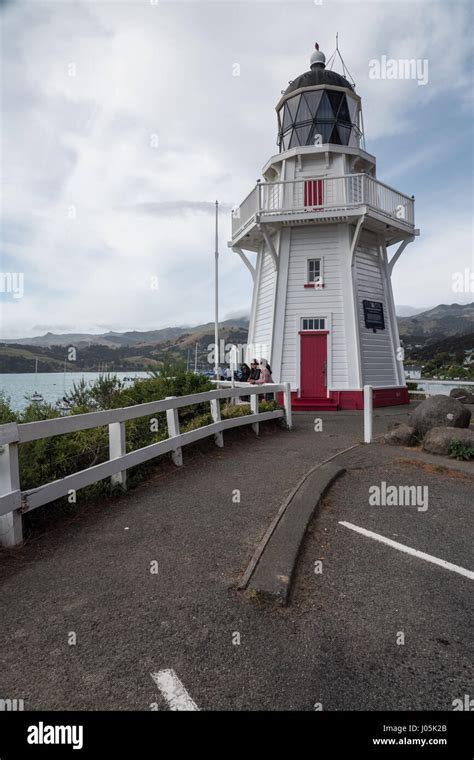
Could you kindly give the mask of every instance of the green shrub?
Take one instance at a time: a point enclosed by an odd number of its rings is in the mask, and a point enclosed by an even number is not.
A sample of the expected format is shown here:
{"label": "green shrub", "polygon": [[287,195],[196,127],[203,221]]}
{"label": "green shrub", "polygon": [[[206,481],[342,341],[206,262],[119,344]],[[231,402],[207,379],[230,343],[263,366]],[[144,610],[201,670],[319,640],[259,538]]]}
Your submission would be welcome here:
{"label": "green shrub", "polygon": [[27,490],[58,479],[108,460],[109,456],[108,439],[108,428],[103,426],[98,428],[71,433],[19,444],[19,461],[22,490]]}
{"label": "green shrub", "polygon": [[[115,376],[102,376],[92,384],[82,380],[74,385],[72,391],[65,395],[65,399],[71,410],[72,415],[141,404],[163,399],[169,396],[180,396],[213,390],[214,386],[206,377],[187,372],[184,364],[165,364],[160,374],[152,373],[145,379],[139,379],[129,388]],[[19,444],[19,459],[22,490],[32,489],[109,460],[109,447],[108,426],[99,427]],[[125,423],[127,453],[169,438],[165,411],[130,420]],[[7,398],[0,394],[0,424],[12,422],[24,423],[61,417],[58,407],[46,403],[30,403],[22,412],[14,412]],[[181,432],[187,432],[213,423],[208,401],[201,404],[184,407],[178,410]],[[115,492],[117,488],[111,486],[109,478],[78,491],[77,502],[86,502]],[[250,404],[222,404],[222,419],[241,417],[251,413]],[[142,479],[155,462],[151,461],[128,470],[128,482],[130,486]],[[262,401],[259,405],[260,411],[269,411],[281,408],[276,401]],[[67,499],[62,499],[66,509],[74,509],[74,505],[68,505]]]}
{"label": "green shrub", "polygon": [[[187,372],[183,365],[170,365],[165,366],[163,375],[152,374],[149,378],[138,380],[128,389],[116,376],[102,376],[92,384],[82,380],[74,385],[72,391],[65,395],[65,400],[70,407],[72,415],[140,404],[163,399],[168,396],[178,396],[207,391],[214,388],[207,378]],[[28,490],[109,460],[108,426],[100,427],[20,444],[19,457],[22,490]],[[127,453],[168,438],[168,432],[165,411],[125,422]],[[55,406],[45,403],[30,403],[22,412],[16,413],[11,409],[8,399],[0,396],[0,424],[16,421],[22,423],[57,418],[61,414]],[[179,415],[183,430],[196,428],[211,421],[208,402],[179,409]],[[97,494],[109,493],[112,488],[107,480],[78,491],[78,500],[87,500]],[[146,470],[152,466],[151,462],[129,469],[129,483],[141,478]]]}
{"label": "green shrub", "polygon": [[5,424],[17,421],[18,415],[14,412],[10,406],[10,399],[2,392],[0,392],[0,424]]}
{"label": "green shrub", "polygon": [[449,456],[455,458],[459,460],[463,460],[468,461],[474,458],[474,446],[468,443],[457,440],[451,442],[448,450]]}
{"label": "green shrub", "polygon": [[225,404],[221,411],[221,415],[222,419],[235,418],[251,414],[250,404],[233,405],[234,404]]}
{"label": "green shrub", "polygon": [[284,408],[275,400],[270,400],[268,401],[261,401],[259,404],[259,412],[266,412],[279,410]]}
{"label": "green shrub", "polygon": [[191,420],[182,427],[179,428],[182,433],[197,429],[201,427],[206,426],[212,424],[213,420],[211,414],[207,413],[208,414],[202,414],[198,416]]}
{"label": "green shrub", "polygon": [[73,389],[64,395],[64,402],[74,411],[79,409],[88,411],[109,409],[114,407],[115,400],[119,398],[119,393],[124,384],[115,376],[101,376],[93,384],[82,378],[77,382],[73,382]]}
{"label": "green shrub", "polygon": [[129,452],[168,438],[168,432],[165,412],[151,415],[130,420],[125,423],[126,435],[126,444],[127,452]]}

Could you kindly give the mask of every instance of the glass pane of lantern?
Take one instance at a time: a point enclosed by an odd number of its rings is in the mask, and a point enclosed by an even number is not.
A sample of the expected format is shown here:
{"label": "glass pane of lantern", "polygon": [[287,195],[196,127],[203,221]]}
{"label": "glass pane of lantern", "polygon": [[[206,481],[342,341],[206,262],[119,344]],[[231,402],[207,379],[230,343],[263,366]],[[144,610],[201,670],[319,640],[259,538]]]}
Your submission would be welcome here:
{"label": "glass pane of lantern", "polygon": [[311,133],[308,140],[308,145],[314,145],[323,144],[324,140],[319,128],[319,124],[314,124],[311,129]]}
{"label": "glass pane of lantern", "polygon": [[349,111],[346,100],[346,98],[343,94],[337,115],[338,122],[342,122],[346,124],[351,124],[351,121]]}
{"label": "glass pane of lantern", "polygon": [[290,149],[299,145],[296,129],[294,129],[292,133],[292,135],[289,145]]}
{"label": "glass pane of lantern", "polygon": [[307,145],[310,133],[312,129],[312,124],[308,122],[308,124],[298,127],[295,130],[297,134],[299,142],[301,146]]}
{"label": "glass pane of lantern", "polygon": [[344,96],[343,93],[335,91],[328,90],[327,93],[328,98],[331,104],[334,115],[335,116],[337,115],[340,105],[341,101]]}
{"label": "glass pane of lantern", "polygon": [[301,98],[298,111],[297,118],[298,123],[310,120],[313,118],[310,110],[306,101],[305,95],[301,95]]}
{"label": "glass pane of lantern", "polygon": [[292,148],[297,146],[299,145],[295,129],[293,128],[294,129],[290,130],[288,144],[288,148]]}
{"label": "glass pane of lantern", "polygon": [[292,133],[291,129],[283,136],[282,142],[283,150],[287,150],[289,148],[289,144]]}
{"label": "glass pane of lantern", "polygon": [[285,130],[289,127],[290,127],[293,121],[291,114],[288,107],[288,103],[285,103],[284,111],[283,124],[283,130]]}
{"label": "glass pane of lantern", "polygon": [[305,93],[305,97],[312,117],[316,115],[317,110],[323,93],[320,89],[319,91],[310,91]]}
{"label": "glass pane of lantern", "polygon": [[354,97],[348,96],[347,97],[347,102],[349,110],[350,117],[351,123],[357,123],[357,102]]}
{"label": "glass pane of lantern", "polygon": [[326,143],[330,142],[330,138],[333,128],[335,122],[320,122],[318,121],[315,126],[315,132],[322,135],[322,143]]}
{"label": "glass pane of lantern", "polygon": [[284,107],[281,107],[277,114],[278,118],[278,130],[280,134],[282,130],[282,124],[284,113]]}
{"label": "glass pane of lantern", "polygon": [[291,119],[293,122],[296,121],[296,115],[300,98],[300,96],[299,95],[294,97],[287,101],[287,105],[290,113]]}
{"label": "glass pane of lantern", "polygon": [[338,128],[335,124],[329,140],[330,143],[335,144],[341,144],[341,140],[339,135]]}
{"label": "glass pane of lantern", "polygon": [[318,120],[333,119],[334,115],[328,96],[327,92],[325,91],[322,96],[317,115]]}
{"label": "glass pane of lantern", "polygon": [[352,128],[351,131],[349,143],[350,148],[351,147],[360,147],[360,136],[358,130],[355,129],[357,128]]}
{"label": "glass pane of lantern", "polygon": [[340,142],[343,145],[348,145],[349,143],[350,135],[351,131],[351,127],[339,124],[338,123],[337,128],[339,134]]}

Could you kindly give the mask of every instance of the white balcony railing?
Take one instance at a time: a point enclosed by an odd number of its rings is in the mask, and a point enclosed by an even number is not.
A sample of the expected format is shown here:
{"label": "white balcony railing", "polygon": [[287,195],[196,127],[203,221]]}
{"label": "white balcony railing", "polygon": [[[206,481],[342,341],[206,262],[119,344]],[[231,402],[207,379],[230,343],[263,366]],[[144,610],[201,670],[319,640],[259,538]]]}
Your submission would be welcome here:
{"label": "white balcony railing", "polygon": [[267,216],[272,216],[292,213],[312,216],[315,212],[354,209],[363,205],[371,208],[402,224],[414,227],[414,199],[401,193],[365,174],[354,174],[335,177],[310,177],[302,179],[269,183],[259,182],[238,208],[232,212],[232,233],[233,237],[242,232],[255,218],[257,214],[263,219]]}

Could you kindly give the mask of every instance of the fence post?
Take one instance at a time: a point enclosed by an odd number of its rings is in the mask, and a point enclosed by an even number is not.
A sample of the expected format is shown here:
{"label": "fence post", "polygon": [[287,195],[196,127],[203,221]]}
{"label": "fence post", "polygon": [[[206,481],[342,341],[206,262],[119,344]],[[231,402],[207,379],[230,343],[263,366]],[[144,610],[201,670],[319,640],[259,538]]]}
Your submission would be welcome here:
{"label": "fence post", "polygon": [[[3,495],[11,492],[20,490],[20,483],[18,461],[18,447],[17,443],[11,443],[0,446],[0,494]],[[0,517],[0,545],[10,547],[19,545],[23,543],[22,524],[22,517],[20,511],[16,510],[1,516]],[[18,506],[22,505],[18,494],[19,502]]]}
{"label": "fence post", "polygon": [[235,388],[235,374],[237,370],[237,350],[236,346],[232,346],[230,357],[230,366],[231,372],[232,388]]}
{"label": "fence post", "polygon": [[285,383],[284,398],[284,403],[286,424],[288,429],[291,430],[292,428],[292,420],[291,397],[291,387],[290,383]]}
{"label": "fence post", "polygon": [[[258,397],[259,395],[258,392],[250,395],[250,406],[252,414],[258,414],[259,410],[259,402]],[[252,423],[252,428],[257,436],[259,435],[259,423]]]}
{"label": "fence post", "polygon": [[[109,423],[109,456],[110,460],[116,459],[126,454],[126,437],[125,422]],[[110,476],[112,485],[119,485],[124,489],[126,489],[127,472],[124,470]]]}
{"label": "fence post", "polygon": [[[220,422],[221,420],[220,399],[210,399],[210,409],[213,422]],[[223,432],[221,431],[215,434],[214,437],[215,444],[219,447],[224,447]]]}
{"label": "fence post", "polygon": [[365,385],[364,388],[364,443],[371,443],[372,441],[373,411],[373,388],[369,385]]}
{"label": "fence post", "polygon": [[[166,416],[167,420],[168,432],[170,438],[175,437],[180,435],[178,411],[176,408],[166,409]],[[182,447],[178,447],[172,451],[172,460],[176,466],[182,466],[183,464]],[[175,396],[166,397],[166,400],[177,398]]]}

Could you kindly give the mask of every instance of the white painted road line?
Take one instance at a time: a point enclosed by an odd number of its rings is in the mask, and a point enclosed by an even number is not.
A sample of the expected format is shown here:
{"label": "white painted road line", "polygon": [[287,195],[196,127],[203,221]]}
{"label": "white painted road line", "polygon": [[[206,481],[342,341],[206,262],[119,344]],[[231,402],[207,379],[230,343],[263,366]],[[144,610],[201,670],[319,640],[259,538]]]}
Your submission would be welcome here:
{"label": "white painted road line", "polygon": [[363,535],[374,539],[391,547],[408,554],[419,558],[440,566],[446,569],[457,573],[474,581],[474,572],[428,554],[417,550],[387,538],[381,535],[365,529],[348,522],[343,521],[339,521],[340,524]]}
{"label": "white painted road line", "polygon": [[198,711],[199,709],[188,693],[184,686],[173,669],[166,669],[155,673],[151,673],[151,677],[155,682],[169,706],[170,710],[175,711]]}

